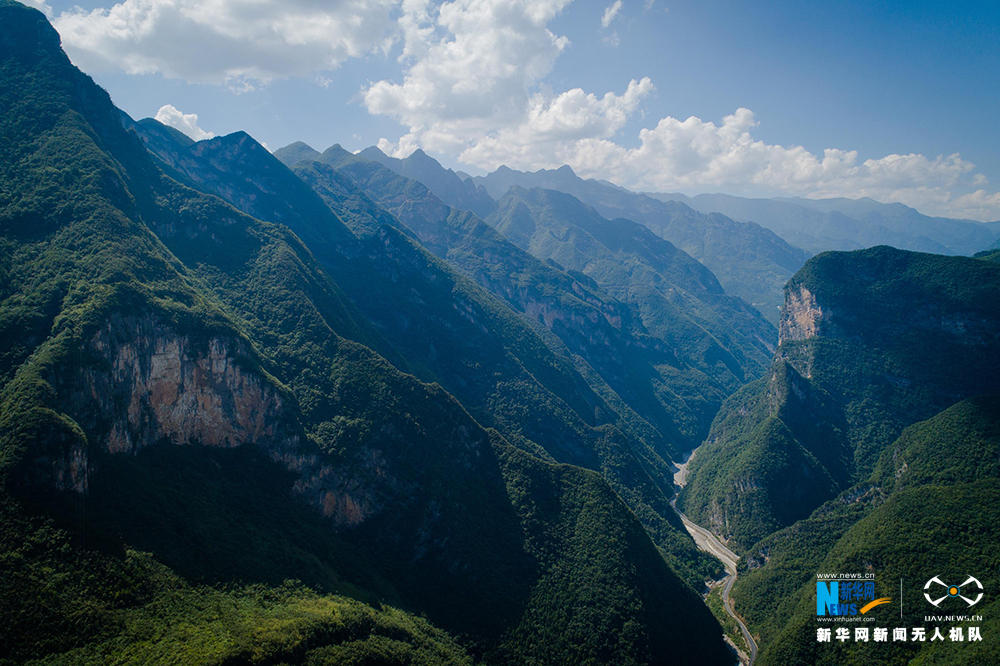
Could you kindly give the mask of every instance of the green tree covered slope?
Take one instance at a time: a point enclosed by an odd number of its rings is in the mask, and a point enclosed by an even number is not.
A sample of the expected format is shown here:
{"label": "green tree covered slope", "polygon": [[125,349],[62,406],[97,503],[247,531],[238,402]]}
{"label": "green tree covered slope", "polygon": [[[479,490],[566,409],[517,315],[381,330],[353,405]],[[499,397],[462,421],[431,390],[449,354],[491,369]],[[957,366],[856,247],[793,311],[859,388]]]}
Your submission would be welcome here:
{"label": "green tree covered slope", "polygon": [[[445,389],[421,382],[372,349],[399,352],[350,299],[302,239],[283,225],[260,220],[164,174],[135,133],[127,130],[107,94],[70,64],[42,13],[4,0],[0,5],[0,343],[0,474],[3,484],[0,594],[8,612],[0,632],[0,660],[69,663],[130,662],[420,664],[518,661],[528,663],[730,663],[718,626],[695,593],[666,563],[636,518],[597,473],[529,456],[481,425]],[[373,249],[333,215],[323,237],[346,256]]]}
{"label": "green tree covered slope", "polygon": [[812,259],[788,284],[780,328],[781,344],[768,376],[747,386],[727,401],[714,423],[709,438],[692,463],[689,483],[678,499],[685,512],[746,548],[771,532],[809,515],[816,507],[848,487],[867,478],[883,451],[909,425],[928,418],[964,398],[994,392],[1000,387],[1000,270],[996,263],[973,258],[930,255],[879,247],[861,251],[823,254]]}

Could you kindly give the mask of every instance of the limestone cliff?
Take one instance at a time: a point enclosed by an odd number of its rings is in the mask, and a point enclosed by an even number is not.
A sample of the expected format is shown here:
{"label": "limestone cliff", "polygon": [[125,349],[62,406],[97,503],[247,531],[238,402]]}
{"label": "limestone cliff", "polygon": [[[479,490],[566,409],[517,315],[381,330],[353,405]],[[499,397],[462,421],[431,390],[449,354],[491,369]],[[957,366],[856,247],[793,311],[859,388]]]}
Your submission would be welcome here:
{"label": "limestone cliff", "polygon": [[83,430],[83,436],[63,449],[56,461],[49,456],[36,461],[49,467],[46,476],[57,489],[87,493],[89,476],[99,469],[91,460],[103,453],[133,455],[155,443],[225,447],[256,445],[272,459],[300,476],[294,487],[299,496],[339,526],[356,526],[378,511],[377,493],[397,485],[381,451],[366,447],[358,454],[363,461],[338,468],[302,442],[293,397],[277,381],[261,369],[246,341],[224,333],[202,336],[180,333],[156,315],[115,316],[89,337],[77,363],[54,372],[49,380],[66,415]]}
{"label": "limestone cliff", "polygon": [[826,314],[811,291],[803,285],[786,287],[785,300],[781,312],[779,322],[779,345],[786,340],[804,340],[821,334],[821,326]]}
{"label": "limestone cliff", "polygon": [[[825,253],[810,260],[788,285],[780,322],[780,344],[769,375],[731,397],[715,419],[708,440],[690,468],[688,482],[677,504],[691,517],[705,521],[744,549],[774,530],[794,523],[859,479],[867,478],[885,448],[909,425],[929,418],[962,399],[997,392],[1000,343],[1000,311],[996,297],[998,277],[996,264],[966,257],[947,257],[881,247],[849,253]],[[747,480],[764,480],[757,489],[743,483]]]}

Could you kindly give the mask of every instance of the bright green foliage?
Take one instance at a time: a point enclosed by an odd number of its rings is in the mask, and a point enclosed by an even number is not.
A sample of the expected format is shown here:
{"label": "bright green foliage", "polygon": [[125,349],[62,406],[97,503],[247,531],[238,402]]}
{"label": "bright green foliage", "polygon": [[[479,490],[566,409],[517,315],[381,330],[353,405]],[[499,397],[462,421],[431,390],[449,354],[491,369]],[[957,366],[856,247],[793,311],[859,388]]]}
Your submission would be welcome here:
{"label": "bright green foliage", "polygon": [[727,612],[722,597],[723,585],[717,585],[712,587],[705,599],[706,604],[722,627],[725,634],[728,639],[747,654],[749,649],[738,624]]}
{"label": "bright green foliage", "polygon": [[257,585],[221,588],[189,585],[146,553],[128,551],[120,561],[93,555],[73,569],[54,543],[41,541],[37,532],[33,548],[48,547],[52,569],[36,572],[34,582],[45,590],[19,588],[43,607],[48,599],[74,607],[60,617],[57,609],[25,609],[20,603],[5,607],[20,609],[17,621],[32,623],[28,626],[4,627],[4,638],[14,637],[16,643],[7,655],[18,660],[48,653],[30,664],[106,664],[111,662],[137,664],[366,664],[393,665],[470,664],[474,662],[455,640],[423,619],[385,605],[375,607],[341,596],[319,595],[293,580],[274,586]]}
{"label": "bright green foliage", "polygon": [[[1000,481],[990,479],[951,486],[919,486],[897,492],[839,539],[819,565],[818,571],[874,571],[879,575],[875,597],[892,597],[895,602],[880,614],[877,626],[980,626],[985,641],[978,644],[891,643],[883,645],[818,645],[815,641],[815,583],[811,581],[795,592],[793,617],[760,655],[760,665],[854,664],[873,663],[892,665],[914,663],[995,663],[1000,656],[1000,650],[987,637],[1000,628],[996,615],[1000,604],[987,596],[973,611],[985,620],[966,622],[924,622],[923,617],[930,612],[944,614],[923,601],[923,583],[933,575],[961,583],[969,574],[976,575],[988,592],[999,584],[997,550],[1000,540],[997,523],[985,508],[1000,502]],[[899,578],[903,579],[906,601],[902,620],[898,616]],[[955,612],[969,612],[963,602]]]}
{"label": "bright green foliage", "polygon": [[798,593],[805,587],[810,587],[815,595],[815,576],[829,551],[854,523],[869,513],[873,496],[863,493],[848,504],[835,499],[823,505],[808,517],[769,535],[753,545],[752,550],[740,562],[740,574],[731,594],[739,612],[762,646],[771,645],[790,620],[798,602]]}
{"label": "bright green foliage", "polygon": [[[717,417],[708,441],[691,465],[690,480],[678,503],[693,520],[704,520],[745,548],[772,531],[805,517],[824,501],[869,476],[881,454],[906,426],[932,416],[962,398],[996,391],[1000,386],[1000,302],[995,296],[1000,288],[1000,266],[977,259],[921,254],[883,247],[848,253],[826,253],[811,260],[788,284],[789,304],[782,323],[784,339],[766,384],[734,395]],[[796,319],[815,317],[815,331],[807,337],[796,332]],[[779,419],[784,429],[763,428],[769,419]],[[775,440],[775,432],[785,432],[790,438]],[[781,479],[778,486],[771,485],[767,477]],[[814,305],[798,305],[812,297]]]}
{"label": "bright green foliage", "polygon": [[[922,625],[922,616],[932,610],[922,599],[922,583],[934,575],[961,582],[967,575],[977,576],[987,590],[998,584],[996,554],[1000,537],[989,509],[998,501],[1000,461],[1000,398],[997,394],[964,400],[930,419],[909,427],[881,456],[870,479],[850,489],[805,519],[756,543],[741,563],[751,568],[741,574],[733,593],[740,610],[766,649],[761,654],[761,664],[857,663],[878,656],[879,663],[906,663],[917,656],[914,649],[893,649],[879,653],[862,649],[832,650],[807,647],[815,630],[815,572],[874,570],[884,585],[893,588],[902,576],[908,614],[898,625]],[[918,658],[933,663],[989,663],[998,656],[995,646],[985,642],[980,646],[924,646]],[[996,631],[995,601],[974,609],[985,618],[981,631]],[[879,596],[898,597],[898,588],[879,591]]]}
{"label": "bright green foliage", "polygon": [[808,516],[815,507],[832,498],[849,478],[847,470],[849,451],[844,441],[842,420],[830,406],[829,397],[798,374],[792,366],[779,360],[773,365],[770,377],[760,379],[739,391],[723,405],[713,425],[712,434],[689,466],[689,481],[677,500],[686,513],[730,536],[729,546],[738,552],[776,530]]}
{"label": "bright green foliage", "polygon": [[955,485],[977,479],[1000,478],[1000,395],[995,394],[967,399],[954,405],[931,419],[907,428],[891,447],[880,457],[870,481],[887,492],[920,485]]}
{"label": "bright green foliage", "polygon": [[[621,307],[562,272],[525,254],[471,214],[449,210],[421,185],[334,146],[321,157],[346,169],[343,173],[317,161],[296,170],[316,191],[300,192],[304,185],[273,176],[282,167],[267,151],[241,137],[225,137],[201,144],[202,163],[178,148],[164,160],[182,166],[188,176],[240,205],[255,202],[250,212],[287,223],[302,237],[336,280],[416,370],[441,383],[477,417],[526,450],[600,471],[641,519],[670,561],[693,586],[720,572],[717,562],[697,551],[669,505],[670,479],[667,461],[683,438],[674,424],[692,420],[683,403],[673,419],[654,401],[650,384],[631,386],[617,380],[613,389],[601,376],[645,378],[653,373],[647,353],[614,321],[621,320]],[[359,251],[360,259],[324,243],[316,217],[297,213],[293,203],[315,197],[318,192],[369,246],[389,249],[394,261],[387,263],[375,250]],[[359,190],[355,180],[386,202],[399,202],[410,228],[403,225]],[[553,313],[557,323],[552,331],[519,317],[508,305],[523,312],[533,308]],[[259,204],[277,193],[293,206],[267,212]],[[437,260],[410,240],[411,228],[449,263]],[[471,282],[471,277],[507,302],[499,300]],[[225,169],[208,167],[221,161],[216,154],[226,155]],[[706,408],[701,395],[692,400],[699,412]],[[261,187],[260,196],[250,196],[251,187]],[[467,278],[451,266],[461,267]]]}
{"label": "bright green foliage", "polygon": [[[510,448],[503,458],[509,493],[525,526],[527,552],[540,562],[550,562],[541,569],[538,583],[529,596],[522,622],[508,633],[502,646],[490,659],[498,663],[555,664],[599,663],[632,664],[656,661],[655,654],[667,655],[670,663],[728,663],[731,659],[721,641],[721,632],[716,622],[705,622],[709,613],[693,590],[667,574],[667,566],[646,537],[640,523],[623,505],[607,502],[611,491],[591,472],[567,466],[542,465],[521,452]],[[691,650],[677,649],[689,639],[703,640],[705,631],[716,642]],[[684,608],[699,608],[694,614]]]}
{"label": "bright green foliage", "polygon": [[[0,6],[0,98],[6,111],[0,119],[0,260],[5,280],[0,286],[0,474],[0,594],[5,620],[0,627],[0,658],[68,663],[327,663],[402,664],[458,663],[502,654],[517,662],[545,661],[550,654],[584,663],[650,663],[676,657],[682,663],[726,663],[718,626],[693,592],[668,566],[636,518],[598,474],[529,457],[478,424],[450,394],[400,371],[409,357],[357,307],[331,273],[371,286],[402,277],[422,295],[445,273],[405,232],[388,226],[384,235],[361,240],[316,198],[298,229],[315,237],[255,219],[164,174],[103,91],[70,64],[42,13],[5,1]],[[268,416],[265,425],[213,449],[184,429],[217,403],[221,428]],[[158,363],[171,363],[170,345],[183,345],[188,383],[142,385]],[[510,373],[528,382],[560,375],[541,352],[531,370]],[[556,478],[543,489],[544,503],[517,489],[526,475]],[[425,299],[410,310],[457,323],[443,303]],[[462,300],[470,319],[500,317],[488,304]],[[574,629],[548,610],[554,598]],[[578,526],[577,540],[553,526]],[[545,645],[515,637],[545,635]]]}

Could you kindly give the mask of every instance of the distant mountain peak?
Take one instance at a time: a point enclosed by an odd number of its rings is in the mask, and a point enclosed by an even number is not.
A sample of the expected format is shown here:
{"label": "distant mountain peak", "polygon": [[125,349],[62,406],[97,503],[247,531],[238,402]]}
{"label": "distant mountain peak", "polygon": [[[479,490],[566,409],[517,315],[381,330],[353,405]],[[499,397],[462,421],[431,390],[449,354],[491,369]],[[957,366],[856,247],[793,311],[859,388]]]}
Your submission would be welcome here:
{"label": "distant mountain peak", "polygon": [[375,162],[404,177],[419,182],[431,191],[447,205],[458,210],[469,210],[484,219],[496,209],[496,203],[485,189],[477,186],[466,174],[464,178],[451,169],[447,169],[436,159],[419,148],[404,159],[387,156],[376,146],[371,146],[358,153],[358,157]]}
{"label": "distant mountain peak", "polygon": [[382,161],[389,157],[381,149],[374,145],[362,149],[358,154],[358,155],[374,161]]}
{"label": "distant mountain peak", "polygon": [[309,160],[314,161],[320,156],[320,152],[303,142],[297,141],[273,152],[274,156],[287,166],[291,166],[300,162]]}
{"label": "distant mountain peak", "polygon": [[315,150],[311,146],[301,141],[297,141],[285,147],[287,149],[291,149],[304,150],[302,149]]}

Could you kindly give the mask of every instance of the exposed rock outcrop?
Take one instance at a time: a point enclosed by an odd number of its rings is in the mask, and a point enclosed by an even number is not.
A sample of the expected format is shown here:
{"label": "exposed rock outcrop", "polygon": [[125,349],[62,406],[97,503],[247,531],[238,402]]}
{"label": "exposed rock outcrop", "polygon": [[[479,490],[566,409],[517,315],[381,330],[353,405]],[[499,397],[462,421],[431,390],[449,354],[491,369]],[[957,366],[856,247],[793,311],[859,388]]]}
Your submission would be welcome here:
{"label": "exposed rock outcrop", "polygon": [[823,310],[813,293],[803,285],[786,288],[785,302],[782,308],[779,323],[779,344],[788,340],[802,340],[820,335],[824,319],[830,315]]}
{"label": "exposed rock outcrop", "polygon": [[249,443],[263,447],[275,458],[298,447],[300,438],[289,401],[281,387],[254,366],[246,341],[220,334],[183,334],[154,315],[132,316],[115,315],[89,338],[72,364],[55,369],[48,382],[55,388],[62,411],[84,431],[75,446],[63,447],[63,464],[57,465],[61,472],[52,482],[59,488],[86,492],[90,455],[97,451],[134,454],[155,442],[231,447]]}

